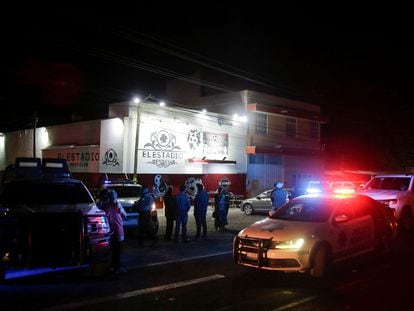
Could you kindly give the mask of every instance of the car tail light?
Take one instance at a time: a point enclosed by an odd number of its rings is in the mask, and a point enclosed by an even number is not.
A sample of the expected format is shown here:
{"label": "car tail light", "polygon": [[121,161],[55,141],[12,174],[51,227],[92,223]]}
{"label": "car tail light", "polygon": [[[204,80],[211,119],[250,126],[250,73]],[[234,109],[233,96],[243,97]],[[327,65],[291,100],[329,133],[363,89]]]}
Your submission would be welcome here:
{"label": "car tail light", "polygon": [[86,226],[87,232],[88,235],[95,234],[108,234],[110,233],[110,229],[109,222],[107,217],[103,215],[96,215],[92,216],[88,216],[87,218],[87,222]]}

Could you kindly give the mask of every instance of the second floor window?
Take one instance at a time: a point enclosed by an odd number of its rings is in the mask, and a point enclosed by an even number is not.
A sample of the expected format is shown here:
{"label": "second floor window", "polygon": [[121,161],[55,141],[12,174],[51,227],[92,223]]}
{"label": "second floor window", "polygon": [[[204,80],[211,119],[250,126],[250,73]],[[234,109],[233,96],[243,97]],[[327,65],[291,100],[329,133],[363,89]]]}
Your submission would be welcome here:
{"label": "second floor window", "polygon": [[286,136],[289,137],[296,138],[297,128],[297,123],[296,119],[290,118],[289,117],[286,121]]}
{"label": "second floor window", "polygon": [[260,113],[256,113],[256,119],[255,130],[256,134],[266,135],[267,133],[267,114]]}

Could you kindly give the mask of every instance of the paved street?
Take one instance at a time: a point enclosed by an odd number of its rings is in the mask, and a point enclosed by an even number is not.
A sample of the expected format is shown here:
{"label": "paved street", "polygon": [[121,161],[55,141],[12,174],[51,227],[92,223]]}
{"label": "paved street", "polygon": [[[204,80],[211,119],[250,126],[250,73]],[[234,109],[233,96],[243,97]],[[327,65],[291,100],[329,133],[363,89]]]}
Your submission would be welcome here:
{"label": "paved street", "polygon": [[241,229],[257,220],[265,218],[265,214],[248,216],[244,214],[237,208],[229,208],[227,231],[223,232],[216,231],[214,227],[214,218],[212,218],[212,208],[209,207],[207,218],[208,233],[207,238],[194,239],[196,227],[192,208],[189,213],[189,220],[187,226],[188,235],[192,241],[188,243],[165,242],[163,238],[165,231],[165,218],[163,209],[158,210],[159,228],[157,245],[150,247],[151,241],[147,240],[142,247],[138,247],[137,234],[136,230],[126,230],[126,239],[123,250],[123,263],[127,269],[131,269],[151,265],[155,265],[167,262],[176,261],[183,261],[199,257],[201,258],[219,254],[228,253],[232,253],[232,242],[234,237]]}

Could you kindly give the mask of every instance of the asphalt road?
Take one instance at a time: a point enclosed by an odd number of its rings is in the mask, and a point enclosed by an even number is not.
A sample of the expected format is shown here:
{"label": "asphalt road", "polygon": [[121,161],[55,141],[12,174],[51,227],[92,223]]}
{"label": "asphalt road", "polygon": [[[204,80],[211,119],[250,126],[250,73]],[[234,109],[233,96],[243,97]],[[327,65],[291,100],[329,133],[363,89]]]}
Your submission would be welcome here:
{"label": "asphalt road", "polygon": [[[312,279],[300,274],[286,274],[269,271],[260,271],[235,265],[232,260],[231,245],[233,237],[240,228],[266,216],[263,215],[245,216],[237,209],[230,209],[228,232],[215,232],[211,217],[209,217],[209,234],[207,239],[194,240],[189,243],[177,243],[161,241],[155,246],[138,247],[136,237],[133,231],[129,232],[125,246],[123,260],[128,269],[127,274],[117,275],[108,275],[96,278],[74,271],[70,273],[49,275],[11,281],[0,286],[0,309],[35,310],[213,310],[411,310],[412,298],[411,290],[414,274],[411,268],[414,257],[413,240],[400,241],[400,245],[392,255],[385,258],[367,257],[337,268],[328,279],[321,281]],[[194,236],[195,228],[193,217],[189,217],[189,236]],[[164,220],[160,212],[160,239],[164,232]]]}

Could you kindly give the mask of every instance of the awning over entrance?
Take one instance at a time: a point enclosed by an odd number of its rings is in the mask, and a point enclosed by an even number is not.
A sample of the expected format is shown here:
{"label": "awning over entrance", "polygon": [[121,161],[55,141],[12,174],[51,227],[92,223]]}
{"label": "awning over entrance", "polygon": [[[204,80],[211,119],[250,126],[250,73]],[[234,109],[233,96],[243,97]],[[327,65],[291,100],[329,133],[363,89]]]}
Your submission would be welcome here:
{"label": "awning over entrance", "polygon": [[190,163],[209,164],[227,164],[234,165],[238,162],[236,161],[226,160],[225,156],[222,160],[214,159],[202,159],[204,158],[199,159],[193,158],[195,159],[188,159],[187,161]]}

